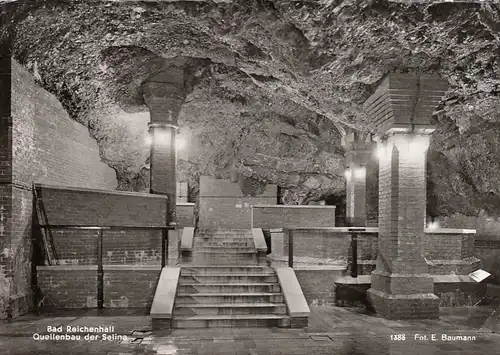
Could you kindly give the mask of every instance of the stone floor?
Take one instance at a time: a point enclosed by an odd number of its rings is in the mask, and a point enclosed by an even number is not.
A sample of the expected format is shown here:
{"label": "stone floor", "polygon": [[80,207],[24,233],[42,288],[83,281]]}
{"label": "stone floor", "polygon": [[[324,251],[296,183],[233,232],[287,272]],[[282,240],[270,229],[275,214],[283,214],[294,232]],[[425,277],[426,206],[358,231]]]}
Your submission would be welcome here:
{"label": "stone floor", "polygon": [[[3,321],[0,325],[0,353],[8,355],[46,355],[87,354],[118,355],[146,354],[247,355],[262,355],[275,354],[292,355],[353,354],[360,355],[403,354],[442,355],[465,354],[494,354],[500,347],[500,335],[479,330],[494,309],[486,307],[464,308],[441,308],[441,319],[437,321],[390,321],[368,314],[364,310],[332,307],[311,307],[309,329],[263,329],[259,328],[241,329],[193,329],[150,332],[150,319],[143,315],[144,311],[132,311],[127,314],[112,312],[99,316],[91,312],[50,313],[43,316],[27,315],[10,322]],[[48,335],[47,326],[62,326],[65,334],[65,326],[116,326],[109,340],[84,340],[85,332],[80,334],[82,340],[34,340],[34,334]],[[471,340],[442,340],[442,335],[475,337]]]}

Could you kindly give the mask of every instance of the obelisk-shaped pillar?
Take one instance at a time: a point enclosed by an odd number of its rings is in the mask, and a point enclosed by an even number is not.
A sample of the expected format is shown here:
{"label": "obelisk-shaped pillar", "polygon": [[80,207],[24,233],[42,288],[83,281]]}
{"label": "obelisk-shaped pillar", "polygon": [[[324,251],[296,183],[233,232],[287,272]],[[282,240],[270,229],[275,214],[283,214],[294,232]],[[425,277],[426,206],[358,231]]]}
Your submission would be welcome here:
{"label": "obelisk-shaped pillar", "polygon": [[433,112],[447,89],[447,83],[439,77],[424,75],[417,76],[408,74],[390,73],[383,81],[377,90],[367,101],[364,108],[375,124],[379,141],[379,251],[376,267],[371,276],[371,287],[368,291],[368,298],[377,313],[388,319],[435,318],[439,317],[439,299],[434,293],[433,279],[428,273],[428,267],[423,255],[423,243],[426,209],[426,153],[429,145],[430,135],[434,129],[430,121]]}

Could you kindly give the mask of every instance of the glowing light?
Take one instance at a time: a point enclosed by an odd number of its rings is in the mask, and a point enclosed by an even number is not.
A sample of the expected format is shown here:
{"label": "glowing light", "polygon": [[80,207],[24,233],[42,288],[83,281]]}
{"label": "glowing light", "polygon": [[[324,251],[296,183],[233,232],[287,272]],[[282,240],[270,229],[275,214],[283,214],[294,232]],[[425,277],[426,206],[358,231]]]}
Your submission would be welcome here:
{"label": "glowing light", "polygon": [[[166,145],[170,143],[171,136],[170,132],[159,131],[155,131],[154,134],[154,143],[157,144],[162,145]],[[175,141],[175,148],[178,150],[182,150],[187,146],[187,142],[185,138],[178,136],[176,136]],[[153,143],[153,136],[150,132],[144,137],[144,141],[146,145],[151,146]]]}
{"label": "glowing light", "polygon": [[382,160],[386,158],[388,150],[386,146],[382,144],[378,144],[376,152],[376,154],[379,160]]}
{"label": "glowing light", "polygon": [[351,177],[351,171],[349,168],[345,170],[344,174],[346,179],[350,179]]}
{"label": "glowing light", "polygon": [[177,136],[175,141],[175,145],[176,149],[181,150],[185,148],[187,144],[186,140],[184,138]]}
{"label": "glowing light", "polygon": [[170,144],[171,137],[171,133],[168,131],[163,131],[155,130],[154,134],[155,134],[154,140],[155,138],[155,144],[163,145],[167,145]]}
{"label": "glowing light", "polygon": [[361,179],[366,177],[366,169],[367,168],[361,167],[354,169],[354,177],[358,179]]}
{"label": "glowing light", "polygon": [[439,226],[438,222],[429,222],[427,228],[430,229],[438,229],[439,227]]}
{"label": "glowing light", "polygon": [[148,133],[147,133],[144,139],[144,141],[147,146],[151,146],[153,142],[152,135]]}
{"label": "glowing light", "polygon": [[410,153],[416,153],[414,154],[424,153],[428,150],[429,146],[429,137],[425,136],[414,136],[410,141],[408,146],[409,152]]}

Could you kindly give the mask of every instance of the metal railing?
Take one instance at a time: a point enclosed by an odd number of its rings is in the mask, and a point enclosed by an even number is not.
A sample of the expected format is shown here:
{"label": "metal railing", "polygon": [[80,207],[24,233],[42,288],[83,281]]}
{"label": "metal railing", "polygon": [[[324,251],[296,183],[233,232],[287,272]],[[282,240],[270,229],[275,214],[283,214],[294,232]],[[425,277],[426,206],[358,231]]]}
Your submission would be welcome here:
{"label": "metal railing", "polygon": [[58,230],[96,230],[99,232],[97,242],[97,275],[98,279],[97,292],[97,305],[99,309],[103,309],[104,297],[104,288],[103,253],[103,235],[105,230],[162,230],[161,245],[161,266],[162,268],[166,266],[168,262],[168,230],[174,230],[176,226],[102,226],[80,225],[51,225],[45,224],[38,226],[46,231],[49,231],[53,229]]}
{"label": "metal railing", "polygon": [[[367,228],[357,227],[346,227],[349,233],[351,238],[351,262],[349,266],[351,277],[356,278],[358,277],[358,263],[357,259],[358,241],[358,232],[365,232]],[[288,235],[288,266],[293,269],[294,259],[294,245],[293,247],[294,233],[296,231],[303,231],[308,230],[315,231],[313,230],[324,231],[333,230],[333,228],[327,228],[291,228],[283,229],[285,235]]]}

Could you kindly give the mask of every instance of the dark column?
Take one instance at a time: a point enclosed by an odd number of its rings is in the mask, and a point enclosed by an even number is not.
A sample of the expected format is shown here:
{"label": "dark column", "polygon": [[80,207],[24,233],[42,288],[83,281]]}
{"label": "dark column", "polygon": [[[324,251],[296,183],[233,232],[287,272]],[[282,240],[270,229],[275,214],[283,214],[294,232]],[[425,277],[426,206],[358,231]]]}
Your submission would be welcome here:
{"label": "dark column", "polygon": [[156,194],[168,195],[168,206],[169,211],[168,222],[172,224],[176,224],[176,159],[175,138],[178,127],[177,122],[178,116],[185,98],[184,79],[184,72],[182,67],[172,66],[157,74],[144,83],[142,87],[144,97],[150,111],[151,120],[149,124],[149,128],[152,138],[150,162],[150,192]]}

